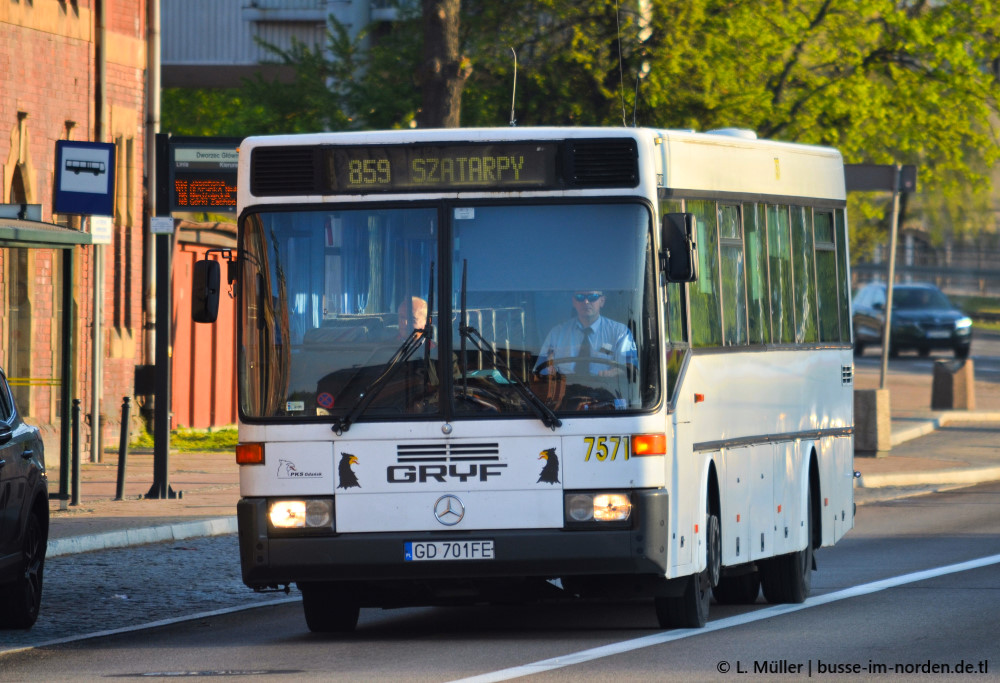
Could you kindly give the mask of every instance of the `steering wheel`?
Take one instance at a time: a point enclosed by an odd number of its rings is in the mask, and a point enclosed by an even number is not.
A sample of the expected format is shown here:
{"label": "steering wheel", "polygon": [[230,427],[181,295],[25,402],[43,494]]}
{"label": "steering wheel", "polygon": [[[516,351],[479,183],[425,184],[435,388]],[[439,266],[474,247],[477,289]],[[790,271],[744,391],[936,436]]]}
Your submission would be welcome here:
{"label": "steering wheel", "polygon": [[[557,366],[563,363],[599,363],[607,366],[611,369],[621,371],[624,375],[628,369],[627,365],[609,358],[597,357],[567,356],[552,359],[546,362],[540,369],[544,369],[550,365],[558,369]],[[573,374],[588,374],[575,369]],[[599,377],[603,375],[594,375]]]}

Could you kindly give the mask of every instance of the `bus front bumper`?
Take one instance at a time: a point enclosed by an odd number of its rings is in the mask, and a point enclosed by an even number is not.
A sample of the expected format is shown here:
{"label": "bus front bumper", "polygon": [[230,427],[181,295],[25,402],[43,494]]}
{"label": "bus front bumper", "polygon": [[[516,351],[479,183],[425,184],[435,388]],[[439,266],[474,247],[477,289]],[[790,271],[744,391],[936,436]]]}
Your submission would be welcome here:
{"label": "bus front bumper", "polygon": [[[244,583],[253,588],[308,582],[384,582],[471,578],[497,579],[533,577],[548,578],[575,576],[625,575],[665,576],[667,567],[668,493],[659,490],[635,492],[631,528],[603,529],[552,529],[361,533],[296,536],[269,534],[266,498],[243,498],[237,505],[240,551]],[[406,561],[404,547],[409,542],[485,540],[493,541],[493,560]]]}

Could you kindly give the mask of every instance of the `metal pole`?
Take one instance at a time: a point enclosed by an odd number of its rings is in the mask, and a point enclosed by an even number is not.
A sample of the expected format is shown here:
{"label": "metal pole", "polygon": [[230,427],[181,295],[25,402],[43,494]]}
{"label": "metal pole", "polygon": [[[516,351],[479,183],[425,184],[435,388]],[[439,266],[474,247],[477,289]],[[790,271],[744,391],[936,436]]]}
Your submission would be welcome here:
{"label": "metal pole", "polygon": [[117,473],[116,495],[115,500],[123,500],[124,486],[126,474],[127,460],[129,440],[130,410],[130,397],[123,397],[120,440]]}
{"label": "metal pole", "polygon": [[154,460],[153,483],[146,495],[147,498],[159,499],[178,498],[178,493],[174,492],[169,485],[170,404],[170,341],[171,337],[170,318],[166,313],[171,310],[171,299],[170,282],[172,247],[172,235],[157,235],[157,279],[159,283],[157,294],[158,302],[157,309],[161,313],[158,317],[156,341],[156,367],[154,413]]}
{"label": "metal pole", "polygon": [[63,249],[62,264],[62,304],[63,308],[61,337],[62,351],[61,363],[60,416],[61,431],[60,448],[60,476],[58,497],[60,501],[60,509],[65,509],[69,499],[69,476],[71,464],[71,437],[72,429],[71,414],[72,410],[71,395],[75,377],[76,349],[72,342],[76,323],[74,291],[74,249]]}
{"label": "metal pole", "polygon": [[72,484],[71,505],[75,506],[79,504],[80,494],[80,478],[81,474],[80,455],[80,399],[73,399],[72,418]]}
{"label": "metal pole", "polygon": [[[103,245],[93,245],[93,298],[91,388],[91,462],[97,463],[101,461],[99,434],[101,430],[100,405],[103,387],[103,299],[105,291],[104,274],[104,252]],[[96,26],[95,52],[97,89],[96,93],[94,131],[94,141],[104,142],[109,121],[107,63],[108,59],[107,0],[96,0],[94,7]]]}
{"label": "metal pole", "polygon": [[897,163],[895,171],[893,185],[893,206],[891,220],[889,249],[888,278],[886,288],[885,320],[883,334],[880,380],[880,389],[886,389],[886,381],[888,361],[891,340],[890,338],[895,267],[900,197],[900,186],[901,166]]}
{"label": "metal pole", "polygon": [[[147,177],[146,188],[147,219],[159,215],[157,201],[157,138],[160,127],[160,87],[161,79],[160,0],[148,0],[147,5],[147,104],[145,173]],[[147,320],[144,329],[144,363],[151,366],[155,363],[156,307],[156,259],[157,237],[148,232],[148,224],[144,240],[145,246],[145,301]]]}

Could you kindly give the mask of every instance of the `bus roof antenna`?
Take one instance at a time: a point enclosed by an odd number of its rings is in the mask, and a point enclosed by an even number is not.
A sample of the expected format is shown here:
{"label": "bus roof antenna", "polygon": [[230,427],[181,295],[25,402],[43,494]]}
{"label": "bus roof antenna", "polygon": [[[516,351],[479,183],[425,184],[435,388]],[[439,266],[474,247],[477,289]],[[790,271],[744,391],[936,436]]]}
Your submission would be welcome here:
{"label": "bus roof antenna", "polygon": [[514,68],[512,92],[512,100],[510,121],[509,125],[512,127],[516,127],[515,108],[516,84],[517,70],[517,63],[516,52],[512,46],[511,49],[514,59]]}

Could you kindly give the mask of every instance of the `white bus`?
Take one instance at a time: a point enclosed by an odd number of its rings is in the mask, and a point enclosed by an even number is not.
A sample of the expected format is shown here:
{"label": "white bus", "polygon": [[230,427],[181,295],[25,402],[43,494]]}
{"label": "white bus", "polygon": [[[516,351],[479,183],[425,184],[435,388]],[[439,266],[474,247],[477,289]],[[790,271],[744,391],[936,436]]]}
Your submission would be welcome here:
{"label": "white bus", "polygon": [[[239,148],[239,237],[229,273],[237,306],[240,500],[237,508],[243,581],[255,590],[300,588],[308,627],[317,632],[354,629],[360,608],[588,597],[642,599],[664,628],[704,626],[711,598],[726,603],[795,602],[807,598],[816,548],[833,544],[853,526],[853,381],[844,172],[841,155],[833,149],[760,140],[748,131],[695,132],[620,128],[501,128],[334,133],[247,138]],[[207,260],[196,266],[195,320],[212,322],[219,288],[219,261]]]}

